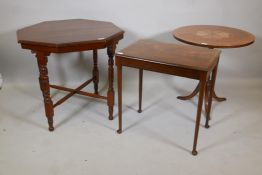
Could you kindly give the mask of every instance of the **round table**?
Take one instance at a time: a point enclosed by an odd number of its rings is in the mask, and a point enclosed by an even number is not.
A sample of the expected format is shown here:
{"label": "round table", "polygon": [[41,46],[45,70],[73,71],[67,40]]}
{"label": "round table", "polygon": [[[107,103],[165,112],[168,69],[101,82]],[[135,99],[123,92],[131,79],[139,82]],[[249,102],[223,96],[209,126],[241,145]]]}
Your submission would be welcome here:
{"label": "round table", "polygon": [[[247,46],[251,44],[255,41],[255,36],[248,32],[238,29],[229,27],[212,25],[189,25],[191,26],[186,26],[175,29],[172,33],[174,37],[175,38],[180,41],[188,44],[193,45],[210,48],[210,49],[219,48],[235,48]],[[195,96],[199,91],[199,84],[198,84],[194,91],[189,95],[185,96],[178,96],[178,99],[185,100],[187,100]],[[226,100],[226,98],[222,98],[217,96],[214,90],[212,94],[212,97],[218,101],[222,101]],[[215,72],[215,78],[217,73],[218,72]]]}

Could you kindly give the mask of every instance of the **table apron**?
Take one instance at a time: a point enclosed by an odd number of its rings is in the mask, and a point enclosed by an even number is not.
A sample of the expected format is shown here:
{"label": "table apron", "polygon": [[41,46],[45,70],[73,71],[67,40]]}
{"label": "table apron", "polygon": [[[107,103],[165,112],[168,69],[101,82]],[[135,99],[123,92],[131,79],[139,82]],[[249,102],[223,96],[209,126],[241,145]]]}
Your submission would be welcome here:
{"label": "table apron", "polygon": [[178,67],[172,65],[156,63],[157,62],[150,62],[142,60],[136,60],[128,58],[122,58],[124,57],[118,58],[120,57],[116,56],[116,65],[119,66],[123,66],[136,68],[150,71],[168,74],[193,79],[200,80],[200,77],[205,74],[208,74],[208,72],[204,71],[197,70],[193,70],[188,68],[184,68]]}

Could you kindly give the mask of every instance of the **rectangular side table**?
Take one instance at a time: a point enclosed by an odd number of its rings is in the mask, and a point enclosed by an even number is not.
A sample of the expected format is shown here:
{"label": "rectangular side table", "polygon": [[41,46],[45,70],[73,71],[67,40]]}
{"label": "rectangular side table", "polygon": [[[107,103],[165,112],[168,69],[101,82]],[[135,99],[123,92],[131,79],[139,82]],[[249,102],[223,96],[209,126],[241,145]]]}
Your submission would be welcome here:
{"label": "rectangular side table", "polygon": [[162,73],[174,75],[198,80],[200,81],[200,93],[198,101],[198,105],[196,117],[194,140],[192,154],[197,156],[197,149],[196,151],[200,121],[201,117],[202,105],[204,100],[204,96],[208,97],[207,105],[206,120],[206,127],[208,126],[208,122],[210,118],[210,113],[212,102],[212,97],[209,93],[213,92],[215,79],[212,75],[211,79],[211,83],[210,88],[207,88],[207,84],[208,78],[212,72],[216,71],[219,57],[220,51],[213,49],[202,48],[193,46],[188,46],[172,44],[163,43],[155,41],[147,40],[141,40],[124,49],[116,54],[116,59],[118,82],[118,98],[119,104],[118,103],[119,112],[119,126],[118,133],[122,133],[122,68],[123,66],[135,68],[139,69],[139,108],[138,112],[142,112],[141,108],[142,98],[142,86],[143,70],[147,70]]}
{"label": "rectangular side table", "polygon": [[[114,91],[113,86],[113,79],[114,71],[113,67],[114,63],[114,56],[117,43],[122,39],[125,32],[110,22],[99,21],[80,19],[73,19],[71,20],[47,21],[18,30],[17,33],[18,43],[20,43],[23,49],[28,49],[35,53],[37,59],[39,71],[39,81],[44,100],[46,117],[47,117],[50,131],[54,130],[53,124],[54,108],[76,94],[107,100],[109,112],[109,119],[113,120]],[[75,89],[49,84],[49,81],[47,65],[47,57],[52,53],[62,53],[86,51],[89,50],[93,51],[94,68],[93,69],[93,77],[85,82]],[[107,48],[108,60],[108,78],[109,84],[107,96],[102,96],[98,94],[98,88],[99,74],[97,64],[97,49]],[[50,88],[52,88],[70,92],[65,96],[54,104],[50,96]],[[94,83],[94,93],[89,93],[80,90],[92,82]]]}

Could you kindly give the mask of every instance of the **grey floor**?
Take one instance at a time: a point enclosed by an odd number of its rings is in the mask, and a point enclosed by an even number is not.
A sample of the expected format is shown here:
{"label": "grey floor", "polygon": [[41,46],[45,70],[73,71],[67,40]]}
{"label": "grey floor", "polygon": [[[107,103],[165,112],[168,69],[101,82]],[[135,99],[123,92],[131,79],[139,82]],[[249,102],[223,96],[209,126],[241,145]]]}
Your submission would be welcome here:
{"label": "grey floor", "polygon": [[[219,81],[216,88],[219,95],[224,95],[229,99],[225,102],[213,102],[211,128],[207,130],[202,125],[200,130],[198,149],[199,154],[195,157],[190,154],[192,148],[197,97],[189,101],[181,101],[176,99],[176,95],[188,93],[195,86],[197,82],[168,76],[157,81],[150,81],[145,79],[144,85],[143,114],[137,114],[137,84],[124,84],[123,105],[123,117],[124,131],[120,136],[115,132],[117,128],[117,105],[114,109],[115,118],[112,122],[107,120],[107,107],[105,102],[79,96],[75,96],[55,109],[55,131],[50,133],[47,129],[47,123],[44,113],[41,94],[37,84],[30,86],[4,85],[0,93],[0,175],[7,175],[70,175],[74,174],[111,175],[135,175],[184,174],[205,175],[216,174],[231,175],[235,174],[242,175],[250,174],[255,175],[261,175],[262,169],[262,81]],[[65,94],[54,91],[56,100]],[[202,117],[201,125],[205,123]]]}

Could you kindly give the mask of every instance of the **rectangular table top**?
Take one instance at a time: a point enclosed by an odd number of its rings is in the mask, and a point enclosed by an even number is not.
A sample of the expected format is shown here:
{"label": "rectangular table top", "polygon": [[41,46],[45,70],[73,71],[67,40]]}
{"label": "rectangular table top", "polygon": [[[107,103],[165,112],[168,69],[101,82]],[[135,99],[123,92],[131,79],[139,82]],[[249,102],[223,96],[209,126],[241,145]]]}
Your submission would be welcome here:
{"label": "rectangular table top", "polygon": [[211,49],[194,46],[165,43],[157,41],[149,40],[140,40],[125,48],[116,54],[116,56],[121,57],[125,57],[135,59],[163,64],[175,66],[183,68],[205,71],[210,71],[217,63],[221,51],[215,49]]}

